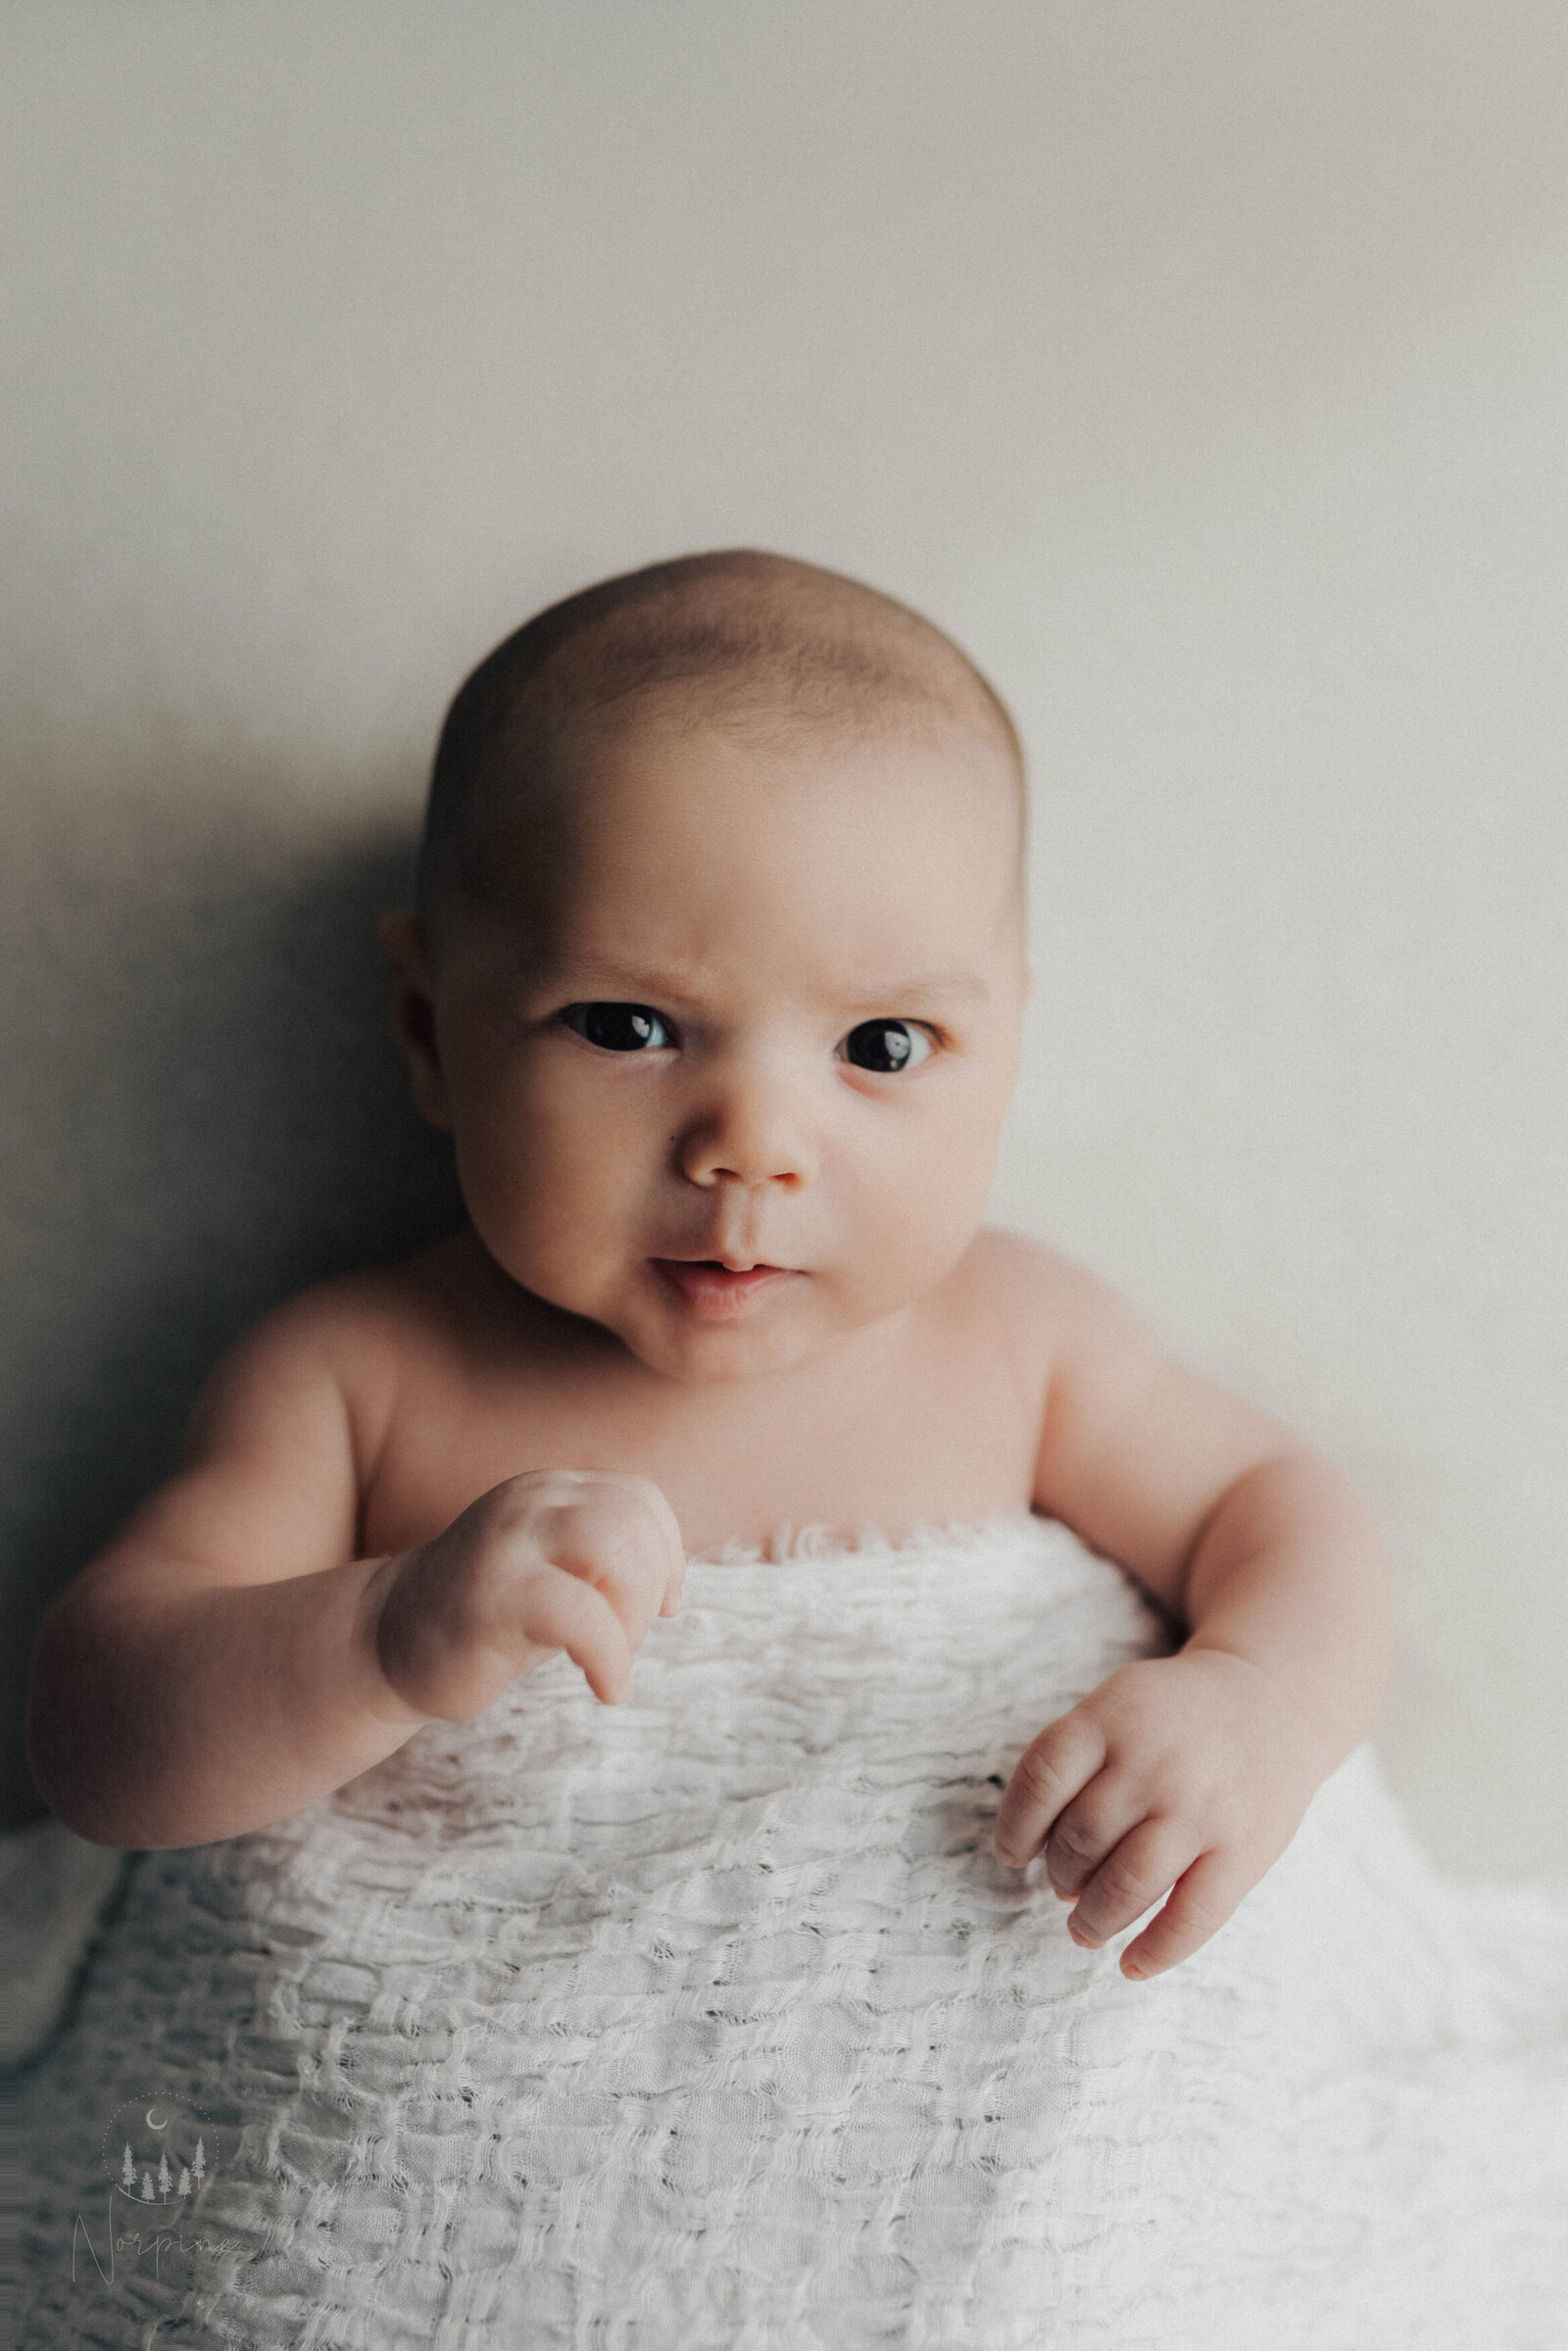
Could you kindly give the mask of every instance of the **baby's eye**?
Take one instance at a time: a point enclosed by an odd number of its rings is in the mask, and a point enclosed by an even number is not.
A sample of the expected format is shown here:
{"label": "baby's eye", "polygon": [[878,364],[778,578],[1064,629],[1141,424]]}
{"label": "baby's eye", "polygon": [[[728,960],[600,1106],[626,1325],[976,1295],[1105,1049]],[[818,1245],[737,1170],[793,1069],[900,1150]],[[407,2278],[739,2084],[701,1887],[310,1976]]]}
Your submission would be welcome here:
{"label": "baby's eye", "polygon": [[860,1023],[846,1036],[838,1050],[840,1055],[855,1066],[880,1073],[893,1073],[916,1066],[933,1051],[930,1035],[921,1027],[904,1020],[880,1018]]}
{"label": "baby's eye", "polygon": [[630,1004],[597,1002],[567,1006],[560,1017],[589,1043],[611,1052],[625,1053],[667,1046],[675,1042],[663,1018],[649,1006]]}

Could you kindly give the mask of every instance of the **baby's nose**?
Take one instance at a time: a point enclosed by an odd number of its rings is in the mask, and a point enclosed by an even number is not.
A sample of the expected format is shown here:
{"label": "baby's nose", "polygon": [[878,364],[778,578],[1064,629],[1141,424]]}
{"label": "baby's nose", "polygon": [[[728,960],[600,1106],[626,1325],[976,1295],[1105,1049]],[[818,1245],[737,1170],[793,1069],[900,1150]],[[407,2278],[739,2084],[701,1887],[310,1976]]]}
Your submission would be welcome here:
{"label": "baby's nose", "polygon": [[754,1188],[775,1184],[793,1191],[813,1179],[818,1160],[801,1105],[785,1085],[761,1072],[736,1074],[719,1086],[689,1123],[680,1139],[680,1166],[687,1179],[708,1187],[727,1178]]}

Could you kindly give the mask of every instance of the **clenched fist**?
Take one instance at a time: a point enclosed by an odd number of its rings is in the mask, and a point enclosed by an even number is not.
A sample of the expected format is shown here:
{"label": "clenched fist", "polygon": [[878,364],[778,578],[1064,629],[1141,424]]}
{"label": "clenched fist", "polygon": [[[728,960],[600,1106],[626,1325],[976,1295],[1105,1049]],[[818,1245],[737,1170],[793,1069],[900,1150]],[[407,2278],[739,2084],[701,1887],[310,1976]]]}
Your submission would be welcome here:
{"label": "clenched fist", "polygon": [[404,1702],[429,1717],[464,1720],[484,1711],[515,1677],[558,1649],[568,1653],[602,1702],[617,1703],[629,1696],[631,1660],[655,1617],[678,1611],[686,1562],[679,1527],[663,1493],[646,1478],[608,1471],[539,1470],[515,1476],[486,1493],[433,1541],[388,1563],[376,1627],[376,1650],[385,1680]]}

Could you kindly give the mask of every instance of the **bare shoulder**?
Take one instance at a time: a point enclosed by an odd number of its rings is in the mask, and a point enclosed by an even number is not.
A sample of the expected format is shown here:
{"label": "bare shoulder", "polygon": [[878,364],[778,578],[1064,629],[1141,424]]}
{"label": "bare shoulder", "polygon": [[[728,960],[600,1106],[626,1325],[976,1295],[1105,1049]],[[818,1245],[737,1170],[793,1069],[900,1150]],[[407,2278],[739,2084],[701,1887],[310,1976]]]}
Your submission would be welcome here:
{"label": "bare shoulder", "polygon": [[1151,1398],[1181,1394],[1190,1412],[1204,1403],[1226,1420],[1244,1414],[1251,1431],[1262,1419],[1177,1362],[1141,1314],[1108,1281],[1064,1253],[1013,1233],[986,1230],[973,1277],[994,1295],[996,1315],[1016,1335],[1013,1345],[1032,1348],[1041,1373],[1043,1462],[1102,1443],[1111,1431],[1142,1426]]}
{"label": "bare shoulder", "polygon": [[191,1427],[191,1450],[197,1454],[237,1423],[292,1416],[299,1409],[340,1418],[360,1461],[373,1453],[409,1370],[416,1363],[461,1343],[462,1294],[461,1254],[456,1236],[399,1261],[343,1275],[314,1286],[271,1308],[227,1351],[205,1390]]}
{"label": "bare shoulder", "polygon": [[274,1307],[237,1341],[210,1376],[193,1412],[180,1469],[143,1502],[78,1583],[175,1571],[214,1581],[259,1582],[320,1570],[353,1556],[367,1477],[416,1364],[456,1346],[453,1299],[462,1290],[446,1269],[443,1245],[395,1264],[318,1285]]}
{"label": "bare shoulder", "polygon": [[939,1297],[947,1344],[971,1360],[981,1355],[1004,1368],[1011,1392],[1030,1428],[1030,1446],[1038,1445],[1065,1375],[1091,1357],[1116,1356],[1125,1367],[1150,1343],[1136,1317],[1111,1288],[1066,1254],[1017,1233],[988,1226],[978,1233]]}
{"label": "bare shoulder", "polygon": [[469,1234],[454,1234],[403,1258],[337,1277],[310,1288],[278,1308],[259,1328],[275,1328],[303,1345],[340,1356],[346,1364],[388,1349],[454,1343],[461,1337],[466,1314],[472,1313],[478,1251]]}
{"label": "bare shoulder", "polygon": [[986,1232],[972,1277],[989,1288],[1017,1347],[1032,1347],[1040,1409],[1033,1499],[1036,1509],[1072,1527],[1097,1550],[1128,1567],[1172,1613],[1180,1614],[1186,1561],[1215,1501],[1241,1474],[1299,1443],[1269,1417],[1174,1359],[1144,1320],[1110,1284],[1065,1254],[1011,1234]]}
{"label": "bare shoulder", "polygon": [[1008,1326],[1025,1333],[1053,1358],[1059,1349],[1096,1344],[1152,1345],[1138,1317],[1113,1287],[1073,1258],[1033,1239],[1000,1228],[985,1227],[975,1238],[961,1267],[970,1292]]}

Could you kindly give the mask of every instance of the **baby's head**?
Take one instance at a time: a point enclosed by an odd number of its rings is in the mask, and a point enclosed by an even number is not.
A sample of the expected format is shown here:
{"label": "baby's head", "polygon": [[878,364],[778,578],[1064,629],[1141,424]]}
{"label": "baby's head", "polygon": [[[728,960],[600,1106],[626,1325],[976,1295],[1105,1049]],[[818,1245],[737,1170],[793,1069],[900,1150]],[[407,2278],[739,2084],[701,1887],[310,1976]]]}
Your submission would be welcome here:
{"label": "baby's head", "polygon": [[736,1378],[792,1365],[922,1298],[958,1260],[978,1228],[1016,1062],[1025,979],[1022,891],[1023,781],[1016,737],[1000,700],[950,639],[904,607],[839,575],[773,556],[743,552],[682,559],[604,583],[543,612],[493,652],[457,695],[436,753],[416,912],[386,921],[418,1106],[452,1133],[473,1226],[499,1265],[535,1296],[605,1326],[653,1371],[683,1379]]}

